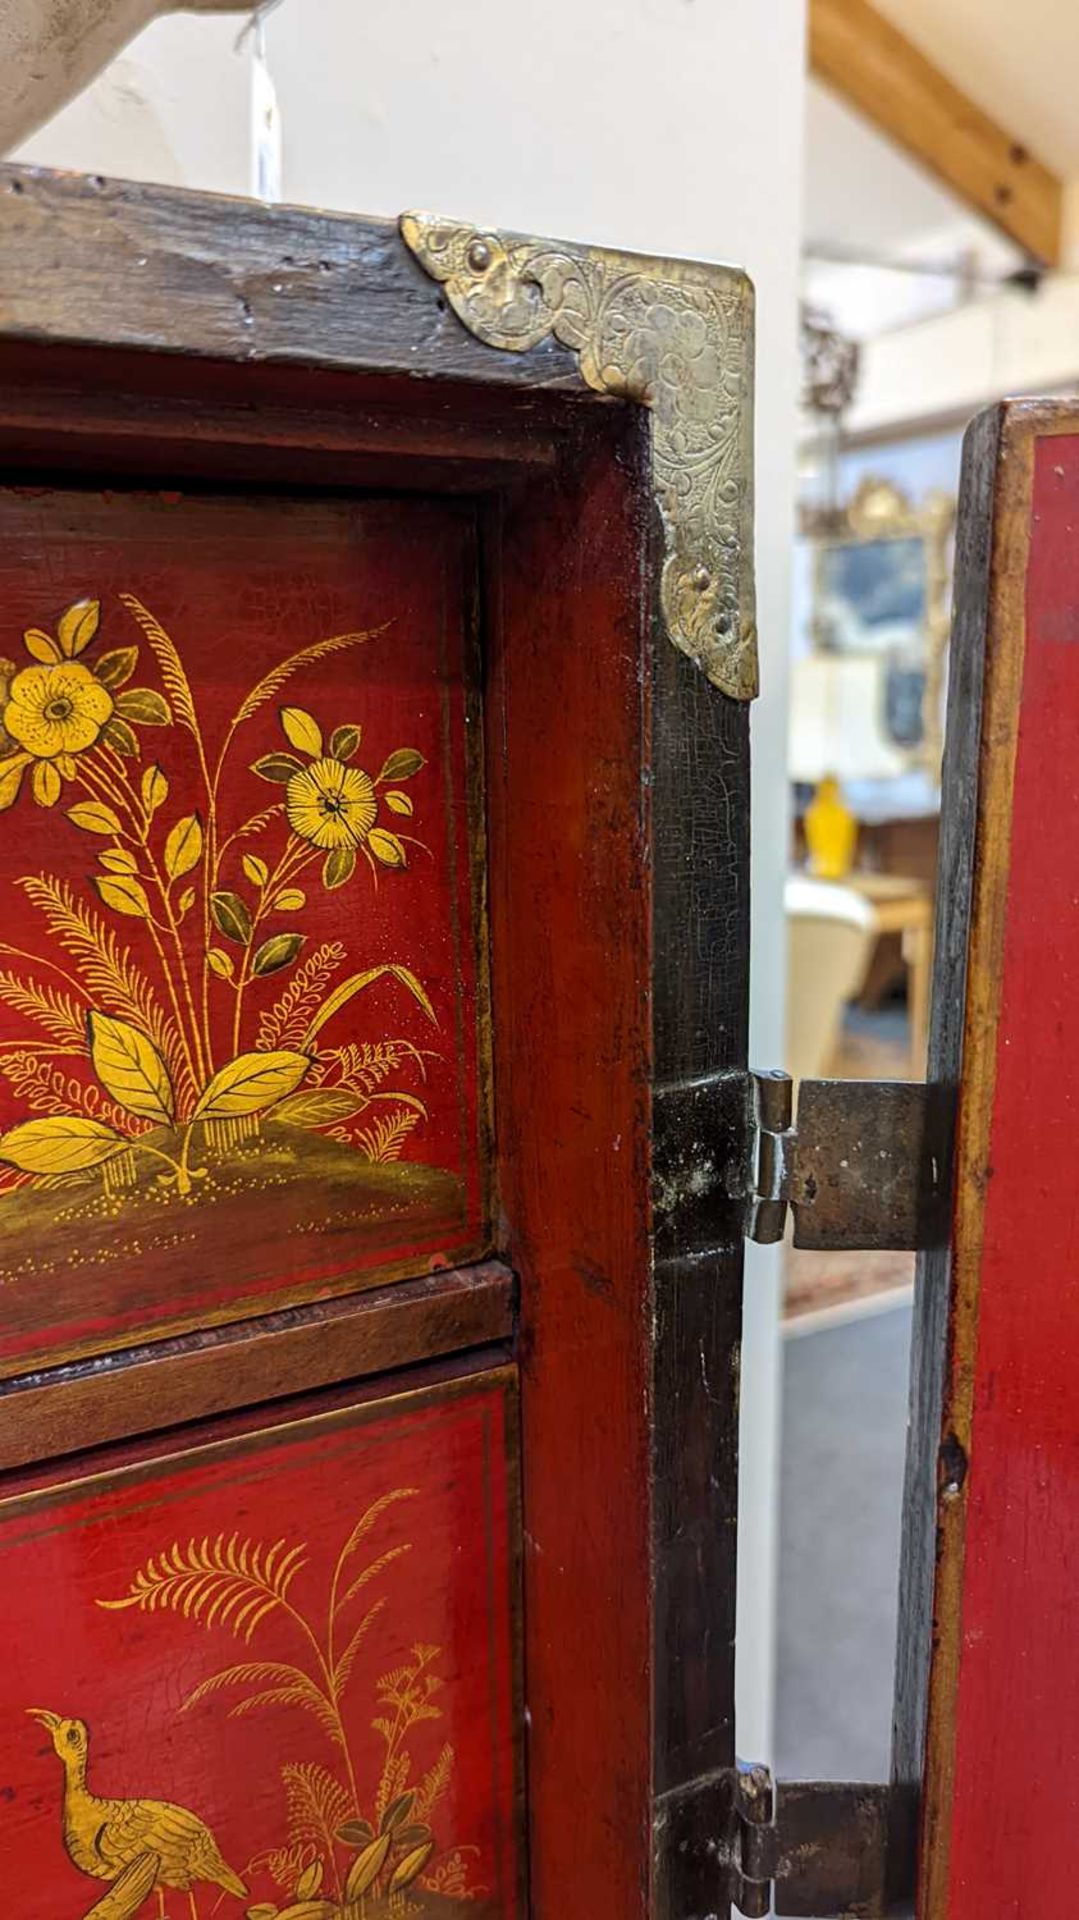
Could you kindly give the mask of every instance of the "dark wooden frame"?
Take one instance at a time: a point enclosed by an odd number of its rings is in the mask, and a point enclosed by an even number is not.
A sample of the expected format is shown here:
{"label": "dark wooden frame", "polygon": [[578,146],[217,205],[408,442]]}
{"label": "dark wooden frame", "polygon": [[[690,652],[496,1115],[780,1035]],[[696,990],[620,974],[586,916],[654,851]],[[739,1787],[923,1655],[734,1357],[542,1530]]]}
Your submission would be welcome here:
{"label": "dark wooden frame", "polygon": [[482,530],[497,1166],[503,1220],[488,1264],[12,1382],[0,1397],[0,1469],[60,1457],[74,1471],[83,1447],[511,1339],[522,1371],[525,1648],[533,1911],[669,1919],[726,1909],[714,1839],[727,1828],[732,1763],[738,1355],[741,1317],[742,1211],[728,1171],[744,1161],[748,929],[748,707],[717,692],[668,636],[659,610],[660,539],[650,467],[649,413],[587,387],[574,353],[550,336],[525,353],[497,354],[471,337],[388,224],[9,168],[0,171],[0,447],[7,472],[452,490],[476,497]]}

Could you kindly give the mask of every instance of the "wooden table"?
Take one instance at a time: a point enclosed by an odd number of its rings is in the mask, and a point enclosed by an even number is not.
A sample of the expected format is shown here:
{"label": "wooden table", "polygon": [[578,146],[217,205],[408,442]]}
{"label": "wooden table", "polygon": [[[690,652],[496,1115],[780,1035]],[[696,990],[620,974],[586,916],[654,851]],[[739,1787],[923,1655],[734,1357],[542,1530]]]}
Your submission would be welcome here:
{"label": "wooden table", "polygon": [[921,879],[891,874],[854,871],[842,883],[858,892],[872,907],[874,916],[874,948],[867,969],[863,995],[873,978],[876,951],[881,941],[889,936],[898,936],[908,979],[908,1008],[910,1028],[911,1076],[924,1077],[925,1069],[931,982],[934,908],[932,896]]}

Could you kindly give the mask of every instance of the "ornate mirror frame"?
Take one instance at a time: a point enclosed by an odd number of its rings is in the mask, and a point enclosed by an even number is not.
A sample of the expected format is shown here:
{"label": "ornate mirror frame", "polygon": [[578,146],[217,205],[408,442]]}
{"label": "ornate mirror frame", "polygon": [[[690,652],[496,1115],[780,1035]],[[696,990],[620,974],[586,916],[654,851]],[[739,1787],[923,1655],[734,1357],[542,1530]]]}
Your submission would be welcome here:
{"label": "ornate mirror frame", "polygon": [[925,767],[939,781],[943,746],[944,692],[950,623],[950,555],[956,515],[956,499],[941,489],[930,490],[919,505],[890,480],[866,475],[847,505],[837,511],[809,516],[803,525],[814,542],[813,589],[813,635],[819,644],[818,610],[823,596],[823,576],[827,555],[837,547],[916,538],[923,543],[925,554],[925,606],[922,627],[924,637],[926,675],[922,703],[922,739],[911,751],[914,763]]}

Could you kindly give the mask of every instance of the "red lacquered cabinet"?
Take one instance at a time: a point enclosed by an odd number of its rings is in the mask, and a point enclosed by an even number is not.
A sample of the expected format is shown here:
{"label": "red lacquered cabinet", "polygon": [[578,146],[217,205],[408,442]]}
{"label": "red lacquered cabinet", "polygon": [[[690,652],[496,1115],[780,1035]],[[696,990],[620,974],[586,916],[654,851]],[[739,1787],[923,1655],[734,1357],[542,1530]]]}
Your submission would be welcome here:
{"label": "red lacquered cabinet", "polygon": [[724,1911],[733,1794],[734,1517],[746,1100],[748,699],[755,687],[750,508],[751,293],[737,272],[479,232],[415,215],[394,226],[8,168],[0,184],[0,1312],[0,1613],[6,1905],[26,1920],[246,1914],[249,1920],[629,1920]]}

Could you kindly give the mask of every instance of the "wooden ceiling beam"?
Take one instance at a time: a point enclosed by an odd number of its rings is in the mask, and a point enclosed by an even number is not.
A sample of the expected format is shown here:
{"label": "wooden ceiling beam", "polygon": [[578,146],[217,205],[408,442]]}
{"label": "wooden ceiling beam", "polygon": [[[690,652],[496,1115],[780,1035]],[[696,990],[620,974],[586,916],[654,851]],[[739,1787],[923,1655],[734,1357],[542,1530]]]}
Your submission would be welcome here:
{"label": "wooden ceiling beam", "polygon": [[866,0],[809,0],[809,58],[811,70],[945,184],[966,204],[985,216],[1037,261],[1050,266],[1060,264],[1062,182],[946,77],[912,42]]}

